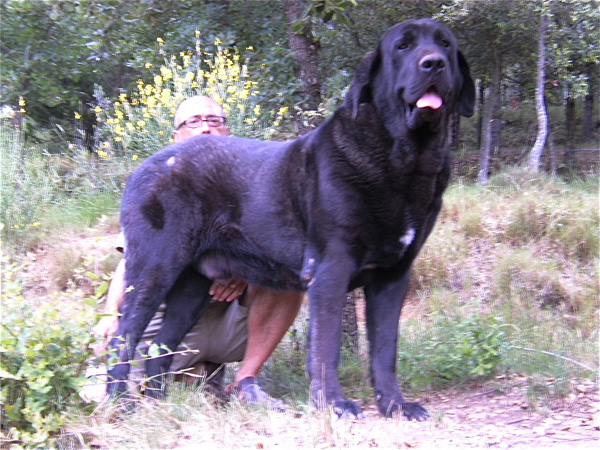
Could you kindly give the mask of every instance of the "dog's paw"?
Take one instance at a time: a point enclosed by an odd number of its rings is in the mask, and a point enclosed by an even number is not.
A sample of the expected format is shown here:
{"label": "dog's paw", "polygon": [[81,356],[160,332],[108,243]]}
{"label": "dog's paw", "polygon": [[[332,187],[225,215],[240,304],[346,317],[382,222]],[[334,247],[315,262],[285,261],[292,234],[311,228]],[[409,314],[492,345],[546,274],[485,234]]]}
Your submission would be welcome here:
{"label": "dog's paw", "polygon": [[363,419],[365,416],[361,409],[358,405],[352,401],[348,400],[338,400],[333,403],[333,409],[334,411],[340,419]]}
{"label": "dog's paw", "polygon": [[405,402],[400,405],[403,414],[408,420],[425,421],[428,419],[429,415],[428,411],[417,402]]}
{"label": "dog's paw", "polygon": [[398,400],[384,401],[381,397],[378,401],[378,407],[381,414],[388,418],[393,417],[401,413],[409,420],[424,421],[430,416],[426,409],[416,402],[406,402]]}

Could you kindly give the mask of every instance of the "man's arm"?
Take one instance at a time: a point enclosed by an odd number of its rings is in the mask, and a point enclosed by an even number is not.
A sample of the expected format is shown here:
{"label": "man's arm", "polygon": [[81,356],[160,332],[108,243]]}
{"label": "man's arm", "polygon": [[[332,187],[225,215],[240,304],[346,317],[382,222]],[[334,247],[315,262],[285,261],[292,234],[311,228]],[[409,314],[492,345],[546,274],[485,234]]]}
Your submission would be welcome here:
{"label": "man's arm", "polygon": [[97,356],[106,350],[106,344],[112,338],[118,327],[119,323],[119,311],[124,301],[125,285],[125,259],[121,259],[114,272],[108,292],[104,309],[105,316],[100,320],[93,330],[94,335],[99,338],[103,338],[94,347],[94,352]]}

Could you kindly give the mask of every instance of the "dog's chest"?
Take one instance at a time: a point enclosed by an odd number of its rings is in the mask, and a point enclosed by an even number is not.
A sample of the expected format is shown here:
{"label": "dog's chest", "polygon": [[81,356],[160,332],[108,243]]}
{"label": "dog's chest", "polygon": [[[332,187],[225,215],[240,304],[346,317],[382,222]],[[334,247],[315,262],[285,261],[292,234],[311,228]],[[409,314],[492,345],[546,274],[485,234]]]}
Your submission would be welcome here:
{"label": "dog's chest", "polygon": [[385,237],[381,237],[377,242],[373,242],[367,250],[362,266],[363,269],[370,269],[378,267],[388,267],[397,263],[401,260],[409,246],[414,242],[417,232],[415,228],[409,227],[399,233],[393,233]]}

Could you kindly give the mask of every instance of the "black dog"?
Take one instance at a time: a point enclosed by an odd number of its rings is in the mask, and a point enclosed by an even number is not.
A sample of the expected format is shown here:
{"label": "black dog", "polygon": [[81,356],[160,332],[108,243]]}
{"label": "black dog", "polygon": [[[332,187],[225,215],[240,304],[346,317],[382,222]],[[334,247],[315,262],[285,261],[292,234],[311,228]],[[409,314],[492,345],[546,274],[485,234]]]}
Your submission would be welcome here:
{"label": "black dog", "polygon": [[[400,408],[407,418],[422,420],[428,413],[417,403],[404,402],[395,374],[398,322],[409,282],[411,265],[434,226],[450,176],[450,156],[446,146],[449,117],[456,109],[466,117],[473,114],[474,86],[467,65],[450,30],[431,19],[399,23],[386,33],[376,50],[364,56],[342,107],[319,128],[289,144],[209,136],[201,136],[169,147],[149,159],[130,177],[123,198],[121,219],[126,239],[126,284],[135,288],[127,293],[117,336],[110,345],[119,350],[120,361],[127,363],[146,326],[161,302],[169,298],[164,324],[155,341],[174,349],[207,306],[210,279],[236,278],[275,289],[308,290],[310,301],[309,353],[307,363],[314,399],[319,406],[332,404],[338,414],[361,415],[358,405],[344,398],[337,374],[341,336],[341,318],[346,291],[364,285],[367,304],[367,323],[371,362],[370,372],[379,411],[388,417]],[[161,376],[169,368],[169,357],[148,360],[146,368],[160,394]],[[109,385],[109,393],[124,393],[129,364],[116,364],[108,374],[118,382]],[[207,292],[204,300],[196,303],[197,292]],[[128,346],[120,346],[126,336]]]}

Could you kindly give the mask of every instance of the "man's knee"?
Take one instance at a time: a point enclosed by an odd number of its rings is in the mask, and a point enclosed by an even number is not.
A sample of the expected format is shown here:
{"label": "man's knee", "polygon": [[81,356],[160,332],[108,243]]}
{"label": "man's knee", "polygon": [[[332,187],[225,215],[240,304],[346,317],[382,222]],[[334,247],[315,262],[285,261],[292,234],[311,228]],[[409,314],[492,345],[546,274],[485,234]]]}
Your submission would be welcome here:
{"label": "man's knee", "polygon": [[244,297],[243,306],[249,307],[253,304],[272,304],[276,302],[279,303],[289,305],[290,308],[299,306],[302,302],[304,293],[295,291],[283,291],[275,290],[254,285],[249,285],[245,296]]}

